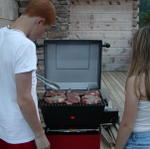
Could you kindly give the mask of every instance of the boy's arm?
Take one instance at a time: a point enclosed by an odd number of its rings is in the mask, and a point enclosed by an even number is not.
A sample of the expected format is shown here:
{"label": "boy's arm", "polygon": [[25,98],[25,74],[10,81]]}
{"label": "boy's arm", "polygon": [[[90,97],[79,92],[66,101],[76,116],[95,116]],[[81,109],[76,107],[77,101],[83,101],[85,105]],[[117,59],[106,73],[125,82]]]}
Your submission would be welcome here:
{"label": "boy's arm", "polygon": [[45,147],[47,149],[49,147],[49,143],[43,131],[43,129],[38,117],[34,101],[33,100],[31,93],[32,79],[32,72],[28,72],[24,73],[16,74],[16,81],[17,97],[17,101],[23,115],[25,119],[31,128],[35,135],[35,140],[39,147],[41,145],[43,146],[47,146],[47,148]]}

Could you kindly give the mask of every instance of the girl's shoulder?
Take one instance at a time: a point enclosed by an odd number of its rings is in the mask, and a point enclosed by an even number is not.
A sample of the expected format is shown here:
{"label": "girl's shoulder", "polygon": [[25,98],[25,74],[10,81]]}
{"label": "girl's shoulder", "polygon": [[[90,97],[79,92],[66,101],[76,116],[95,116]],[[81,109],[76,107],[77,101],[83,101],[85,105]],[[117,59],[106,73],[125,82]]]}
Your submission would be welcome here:
{"label": "girl's shoulder", "polygon": [[141,85],[145,85],[145,75],[144,74],[140,76],[133,75],[127,78],[126,83],[126,85],[130,85],[137,84],[138,86],[138,83],[141,87]]}
{"label": "girl's shoulder", "polygon": [[136,79],[137,81],[137,76],[131,76],[127,78],[126,83],[126,87],[128,87],[135,84]]}
{"label": "girl's shoulder", "polygon": [[133,90],[137,96],[138,98],[142,100],[144,97],[144,100],[147,100],[146,94],[145,83],[145,76],[143,73],[143,75],[139,77],[134,75],[127,78],[126,85],[126,90]]}

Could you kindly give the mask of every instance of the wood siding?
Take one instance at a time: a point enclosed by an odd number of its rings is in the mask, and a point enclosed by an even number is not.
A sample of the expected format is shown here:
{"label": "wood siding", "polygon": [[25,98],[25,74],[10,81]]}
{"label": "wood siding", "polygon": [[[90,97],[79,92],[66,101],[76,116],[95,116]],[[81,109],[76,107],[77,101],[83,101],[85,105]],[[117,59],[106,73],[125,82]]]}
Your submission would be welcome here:
{"label": "wood siding", "polygon": [[129,57],[131,49],[131,41],[133,34],[134,31],[138,29],[138,1],[128,0],[94,0],[96,1],[91,0],[85,1],[87,0],[73,0],[70,9],[70,18],[69,35],[69,39],[83,39],[98,40],[102,40],[104,44],[105,42],[110,43],[111,47],[112,48],[106,49],[108,48],[103,48],[103,71],[126,70],[127,70],[128,65],[129,61]]}

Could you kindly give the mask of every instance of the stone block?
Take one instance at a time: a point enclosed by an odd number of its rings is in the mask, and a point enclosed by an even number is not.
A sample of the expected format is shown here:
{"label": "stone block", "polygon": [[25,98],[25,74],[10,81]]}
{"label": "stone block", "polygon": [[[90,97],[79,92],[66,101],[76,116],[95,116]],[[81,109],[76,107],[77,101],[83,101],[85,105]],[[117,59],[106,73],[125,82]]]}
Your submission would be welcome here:
{"label": "stone block", "polygon": [[53,32],[49,32],[47,36],[47,38],[52,39],[59,39],[57,38],[61,39],[67,37],[67,34],[69,33],[65,32],[55,32],[57,33]]}
{"label": "stone block", "polygon": [[8,25],[12,23],[13,21],[6,20],[4,19],[0,19],[0,27],[3,27]]}
{"label": "stone block", "polygon": [[14,0],[1,0],[0,3],[0,18],[2,18],[10,20],[15,20],[18,16],[18,5],[16,1]]}

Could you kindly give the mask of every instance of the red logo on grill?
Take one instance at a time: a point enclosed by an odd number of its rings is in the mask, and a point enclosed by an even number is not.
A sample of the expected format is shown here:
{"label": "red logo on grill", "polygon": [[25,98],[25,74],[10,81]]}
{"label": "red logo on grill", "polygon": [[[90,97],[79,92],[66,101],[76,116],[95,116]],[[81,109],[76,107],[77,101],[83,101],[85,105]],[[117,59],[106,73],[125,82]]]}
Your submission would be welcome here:
{"label": "red logo on grill", "polygon": [[76,117],[74,116],[69,116],[69,119],[76,119]]}

